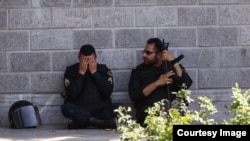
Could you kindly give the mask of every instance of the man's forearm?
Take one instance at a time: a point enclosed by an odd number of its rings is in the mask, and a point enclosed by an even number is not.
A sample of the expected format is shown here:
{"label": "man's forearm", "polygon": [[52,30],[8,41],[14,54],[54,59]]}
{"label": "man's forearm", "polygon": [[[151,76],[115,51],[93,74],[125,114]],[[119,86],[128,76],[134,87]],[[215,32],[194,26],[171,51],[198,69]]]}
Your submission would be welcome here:
{"label": "man's forearm", "polygon": [[146,86],[143,90],[144,97],[145,96],[147,96],[151,94],[159,85],[158,86],[157,81],[154,82]]}
{"label": "man's forearm", "polygon": [[179,63],[175,63],[173,66],[175,70],[177,76],[178,75],[180,78],[182,75],[182,68],[181,68]]}
{"label": "man's forearm", "polygon": [[96,72],[92,74],[93,78],[94,78],[96,83],[98,87],[98,89],[100,89],[102,94],[106,97],[108,97],[112,94],[113,90],[113,79],[111,78],[110,82],[108,78],[109,77],[103,77],[100,73]]}

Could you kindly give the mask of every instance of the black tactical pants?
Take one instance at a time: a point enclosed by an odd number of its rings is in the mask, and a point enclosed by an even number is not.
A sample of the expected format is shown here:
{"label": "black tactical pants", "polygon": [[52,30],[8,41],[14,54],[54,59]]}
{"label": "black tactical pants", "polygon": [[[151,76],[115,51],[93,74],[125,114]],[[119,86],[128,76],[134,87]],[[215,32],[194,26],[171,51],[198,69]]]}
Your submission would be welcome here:
{"label": "black tactical pants", "polygon": [[90,125],[90,118],[93,117],[102,120],[107,120],[111,119],[115,117],[115,113],[113,112],[114,108],[113,106],[103,107],[95,107],[95,106],[84,108],[78,106],[73,104],[67,103],[65,103],[62,107],[62,112],[64,116],[71,119],[82,127],[86,127]]}

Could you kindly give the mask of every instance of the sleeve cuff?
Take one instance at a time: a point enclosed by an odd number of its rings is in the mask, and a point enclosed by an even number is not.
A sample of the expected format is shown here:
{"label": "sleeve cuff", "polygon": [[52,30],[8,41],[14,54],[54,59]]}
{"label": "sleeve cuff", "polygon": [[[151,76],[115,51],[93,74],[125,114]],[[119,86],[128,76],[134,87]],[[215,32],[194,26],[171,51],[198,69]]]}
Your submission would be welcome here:
{"label": "sleeve cuff", "polygon": [[99,74],[96,70],[96,72],[92,74],[92,76],[94,79],[98,79],[101,78],[100,72]]}
{"label": "sleeve cuff", "polygon": [[79,79],[83,79],[84,77],[85,76],[79,73],[77,77]]}

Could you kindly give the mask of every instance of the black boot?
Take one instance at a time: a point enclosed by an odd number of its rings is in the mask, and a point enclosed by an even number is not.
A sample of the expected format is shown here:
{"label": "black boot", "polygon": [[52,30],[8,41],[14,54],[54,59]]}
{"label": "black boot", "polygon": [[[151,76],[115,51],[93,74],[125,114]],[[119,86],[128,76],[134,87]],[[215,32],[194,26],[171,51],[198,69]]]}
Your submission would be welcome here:
{"label": "black boot", "polygon": [[67,125],[67,129],[81,129],[81,126],[74,121],[72,120],[68,122]]}
{"label": "black boot", "polygon": [[102,120],[91,117],[90,120],[90,124],[93,126],[103,129],[116,129],[116,123],[115,119],[106,120]]}

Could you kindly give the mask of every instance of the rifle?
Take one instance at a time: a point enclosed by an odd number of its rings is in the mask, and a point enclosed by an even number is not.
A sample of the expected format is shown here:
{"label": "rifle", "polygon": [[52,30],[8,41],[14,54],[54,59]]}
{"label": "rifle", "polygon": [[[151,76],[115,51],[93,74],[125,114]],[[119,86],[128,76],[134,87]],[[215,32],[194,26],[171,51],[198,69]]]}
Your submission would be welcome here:
{"label": "rifle", "polygon": [[[165,41],[163,38],[161,48],[161,52],[165,50],[168,51],[169,43],[170,42],[165,43]],[[171,65],[172,66],[176,63],[183,59],[184,57],[184,55],[182,54],[180,55],[174,60],[170,62],[169,62]],[[165,74],[167,72],[168,68],[167,69],[168,65],[168,62],[166,60],[162,62],[164,63],[163,66],[163,74]],[[167,94],[168,94],[169,105],[171,108],[171,98],[169,89],[169,85],[166,85]],[[178,76],[174,75],[170,77],[173,79],[173,80],[178,82],[179,80]]]}

